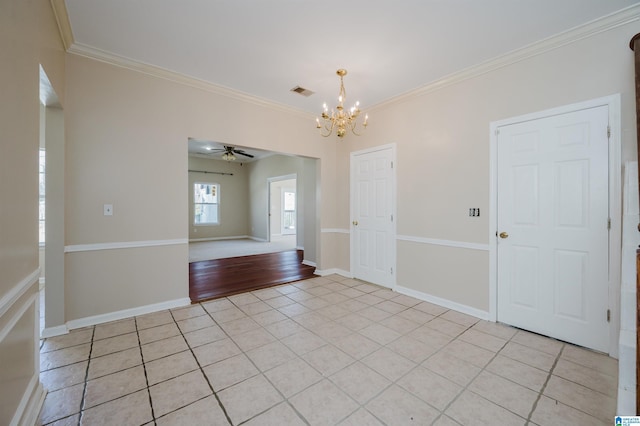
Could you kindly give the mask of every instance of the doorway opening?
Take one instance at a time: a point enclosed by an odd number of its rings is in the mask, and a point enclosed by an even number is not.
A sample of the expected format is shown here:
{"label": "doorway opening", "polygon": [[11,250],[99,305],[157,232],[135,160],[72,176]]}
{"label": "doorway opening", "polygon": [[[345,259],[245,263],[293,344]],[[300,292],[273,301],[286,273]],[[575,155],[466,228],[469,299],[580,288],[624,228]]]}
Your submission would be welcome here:
{"label": "doorway opening", "polygon": [[293,174],[283,176],[273,177],[268,179],[268,238],[270,242],[279,242],[291,249],[295,249],[297,245],[296,241],[298,220],[297,215],[297,176]]}
{"label": "doorway opening", "polygon": [[67,333],[64,311],[65,296],[64,285],[64,160],[65,153],[64,126],[64,112],[44,69],[40,65],[40,148],[41,152],[40,177],[40,210],[39,217],[41,285],[40,308],[40,337],[49,337]]}

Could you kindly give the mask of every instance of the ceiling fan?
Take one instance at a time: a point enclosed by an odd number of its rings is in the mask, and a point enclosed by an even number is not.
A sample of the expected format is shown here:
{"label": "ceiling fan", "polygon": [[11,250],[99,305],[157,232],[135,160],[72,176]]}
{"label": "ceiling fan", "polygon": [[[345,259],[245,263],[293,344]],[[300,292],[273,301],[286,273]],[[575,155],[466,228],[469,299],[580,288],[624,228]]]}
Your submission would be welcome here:
{"label": "ceiling fan", "polygon": [[236,160],[236,154],[244,156],[251,158],[254,158],[254,155],[246,153],[245,151],[235,148],[231,146],[224,146],[223,148],[219,148],[208,150],[209,155],[210,154],[218,153],[222,152],[222,159],[228,161],[232,161]]}

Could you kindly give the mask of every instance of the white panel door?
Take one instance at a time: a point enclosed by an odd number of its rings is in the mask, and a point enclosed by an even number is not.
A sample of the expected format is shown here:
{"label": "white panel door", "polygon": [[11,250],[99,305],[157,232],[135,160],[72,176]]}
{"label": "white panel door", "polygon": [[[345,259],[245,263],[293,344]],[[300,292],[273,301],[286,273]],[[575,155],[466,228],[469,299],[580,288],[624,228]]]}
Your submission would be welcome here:
{"label": "white panel door", "polygon": [[580,345],[607,352],[609,347],[609,328],[607,320],[608,298],[608,217],[608,106],[602,106],[500,127],[498,129],[498,232],[498,294],[497,317],[499,321]]}
{"label": "white panel door", "polygon": [[352,155],[351,159],[352,217],[352,267],[354,277],[369,282],[391,288],[394,282],[393,277],[393,269],[395,265],[395,228],[393,222],[393,193],[394,189],[392,164],[393,158],[393,151],[391,147],[382,150]]}

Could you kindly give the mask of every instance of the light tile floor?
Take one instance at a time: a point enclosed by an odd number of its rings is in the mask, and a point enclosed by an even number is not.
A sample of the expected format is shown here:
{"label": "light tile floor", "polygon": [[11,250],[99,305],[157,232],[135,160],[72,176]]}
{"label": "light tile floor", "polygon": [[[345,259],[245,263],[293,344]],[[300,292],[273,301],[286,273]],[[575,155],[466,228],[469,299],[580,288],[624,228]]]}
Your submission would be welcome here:
{"label": "light tile floor", "polygon": [[614,416],[617,384],[617,361],[604,355],[499,324],[492,323],[355,280],[334,275],[304,281],[72,331],[67,335],[41,341],[41,381],[48,392],[40,418],[42,424],[69,425],[320,425],[554,425],[610,425]]}

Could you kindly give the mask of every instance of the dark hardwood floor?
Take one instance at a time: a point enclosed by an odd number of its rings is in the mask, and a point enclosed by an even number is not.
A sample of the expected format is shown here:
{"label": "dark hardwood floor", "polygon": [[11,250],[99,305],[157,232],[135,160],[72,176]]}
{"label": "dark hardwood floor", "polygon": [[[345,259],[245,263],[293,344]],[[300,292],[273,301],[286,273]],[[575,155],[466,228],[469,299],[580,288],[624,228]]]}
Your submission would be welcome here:
{"label": "dark hardwood floor", "polygon": [[302,264],[303,253],[300,249],[281,252],[193,262],[189,264],[189,294],[192,303],[223,297],[254,290],[306,279],[314,276],[315,267]]}

